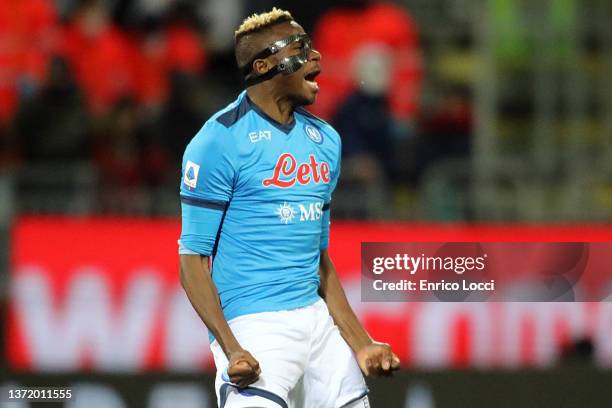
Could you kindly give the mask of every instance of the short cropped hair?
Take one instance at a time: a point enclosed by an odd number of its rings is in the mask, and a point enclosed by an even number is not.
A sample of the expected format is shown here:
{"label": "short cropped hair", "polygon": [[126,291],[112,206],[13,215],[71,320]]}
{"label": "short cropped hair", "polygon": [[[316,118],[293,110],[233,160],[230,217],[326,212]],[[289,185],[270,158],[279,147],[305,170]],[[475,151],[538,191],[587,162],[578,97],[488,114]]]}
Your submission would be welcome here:
{"label": "short cropped hair", "polygon": [[250,62],[253,57],[261,50],[262,46],[259,42],[256,34],[261,33],[271,27],[284,22],[289,22],[294,20],[291,14],[287,11],[274,7],[271,11],[250,16],[243,21],[239,28],[235,32],[235,56],[238,67],[242,67]]}

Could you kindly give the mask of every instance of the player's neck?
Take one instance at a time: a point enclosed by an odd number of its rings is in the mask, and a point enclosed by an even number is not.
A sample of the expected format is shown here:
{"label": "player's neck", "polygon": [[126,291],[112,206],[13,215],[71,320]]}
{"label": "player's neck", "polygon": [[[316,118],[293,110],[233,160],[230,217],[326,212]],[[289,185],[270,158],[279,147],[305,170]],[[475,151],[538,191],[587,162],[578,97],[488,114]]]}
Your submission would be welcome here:
{"label": "player's neck", "polygon": [[285,98],[280,97],[276,97],[268,92],[257,87],[252,87],[247,89],[247,93],[252,103],[253,103],[271,118],[281,124],[286,125],[290,124],[294,121],[293,113],[295,108],[291,102]]}

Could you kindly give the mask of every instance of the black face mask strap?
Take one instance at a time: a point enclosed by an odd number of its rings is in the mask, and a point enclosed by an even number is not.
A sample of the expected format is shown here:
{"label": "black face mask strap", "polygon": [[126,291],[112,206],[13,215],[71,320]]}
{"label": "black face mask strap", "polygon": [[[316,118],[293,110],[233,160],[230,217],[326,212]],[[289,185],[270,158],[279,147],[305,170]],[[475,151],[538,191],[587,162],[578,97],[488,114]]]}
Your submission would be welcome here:
{"label": "black face mask strap", "polygon": [[244,81],[246,88],[268,80],[280,73],[279,66],[277,65],[264,74],[258,76],[256,75],[247,75]]}
{"label": "black face mask strap", "polygon": [[253,68],[253,63],[258,59],[264,59],[274,54],[276,52],[272,52],[272,50],[270,47],[263,50],[253,57],[250,62],[244,65],[240,70],[243,76],[246,77],[250,74]]}

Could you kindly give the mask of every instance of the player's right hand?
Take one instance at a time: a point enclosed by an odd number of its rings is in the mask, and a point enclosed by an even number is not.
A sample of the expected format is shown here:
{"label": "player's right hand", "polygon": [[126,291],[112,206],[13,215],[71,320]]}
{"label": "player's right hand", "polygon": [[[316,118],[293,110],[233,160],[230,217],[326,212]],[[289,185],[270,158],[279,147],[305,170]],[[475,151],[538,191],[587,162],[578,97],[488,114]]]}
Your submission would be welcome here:
{"label": "player's right hand", "polygon": [[393,352],[389,344],[374,341],[370,344],[365,346],[356,353],[357,361],[363,373],[367,376],[371,376],[376,377],[381,375],[384,376],[391,376],[393,372],[399,369],[400,365],[400,360]]}
{"label": "player's right hand", "polygon": [[261,370],[258,362],[247,350],[241,350],[230,353],[227,373],[231,382],[242,388],[247,386],[257,381],[261,372]]}

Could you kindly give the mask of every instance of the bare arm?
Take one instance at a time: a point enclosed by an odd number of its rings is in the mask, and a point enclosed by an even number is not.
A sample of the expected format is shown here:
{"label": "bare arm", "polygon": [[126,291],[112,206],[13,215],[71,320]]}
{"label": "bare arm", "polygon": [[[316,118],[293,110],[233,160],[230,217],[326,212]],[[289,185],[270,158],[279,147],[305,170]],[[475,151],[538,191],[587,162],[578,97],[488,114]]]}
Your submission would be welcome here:
{"label": "bare arm", "polygon": [[260,373],[258,362],[247,351],[242,348],[232,332],[223,314],[217,290],[212,280],[208,263],[209,257],[194,255],[180,255],[180,281],[192,305],[208,329],[215,337],[230,362],[228,372],[231,382],[244,386],[256,381]]}
{"label": "bare arm", "polygon": [[349,304],[336,272],[335,268],[327,250],[321,251],[319,272],[321,276],[320,293],[327,305],[334,322],[338,327],[342,336],[354,352],[360,367],[366,375],[375,374],[389,375],[391,371],[399,368],[399,359],[392,351],[388,344],[374,341],[369,335],[357,317]]}
{"label": "bare arm", "polygon": [[365,346],[373,343],[373,341],[360,322],[351,307],[347,299],[327,250],[321,251],[320,266],[319,270],[321,282],[320,289],[320,294],[327,304],[330,313],[342,336],[355,353]]}

